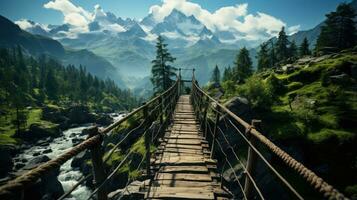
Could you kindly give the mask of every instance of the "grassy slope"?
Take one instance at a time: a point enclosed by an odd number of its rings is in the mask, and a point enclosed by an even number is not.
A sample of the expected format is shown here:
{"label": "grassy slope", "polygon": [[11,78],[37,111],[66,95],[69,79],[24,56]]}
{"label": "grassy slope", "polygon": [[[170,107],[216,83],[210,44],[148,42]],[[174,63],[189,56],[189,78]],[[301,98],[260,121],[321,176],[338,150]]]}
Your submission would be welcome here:
{"label": "grassy slope", "polygon": [[[0,110],[4,110],[7,114],[1,116],[0,119],[0,145],[8,145],[6,144],[15,145],[21,143],[21,141],[22,140],[11,137],[15,134],[16,130],[16,126],[11,122],[16,118],[16,112],[14,109],[10,109],[6,107],[7,108],[3,108]],[[42,124],[45,127],[50,127],[56,125],[48,121],[42,120],[42,109],[40,108],[30,108],[32,109],[27,109],[28,114],[27,115],[27,120],[26,124],[23,128],[26,130],[28,130],[31,124],[38,123]]]}
{"label": "grassy slope", "polygon": [[[347,63],[357,63],[357,55],[354,53],[342,53],[340,55],[311,64],[292,73],[288,74],[276,74],[276,76],[284,86],[285,89],[280,94],[277,99],[268,111],[256,110],[257,117],[263,120],[264,131],[268,136],[274,140],[278,140],[288,146],[300,141],[305,146],[301,146],[305,155],[305,164],[338,188],[349,195],[357,195],[357,186],[355,174],[357,170],[357,166],[355,162],[357,156],[355,151],[357,127],[355,126],[357,117],[357,93],[355,89],[355,83],[334,84],[330,83],[324,84],[323,79],[324,74],[327,74],[338,69],[344,71],[349,64]],[[234,94],[225,94],[223,102],[231,97],[237,95],[236,91]],[[257,75],[266,78],[269,73],[265,72]],[[291,97],[295,97],[291,104],[292,110],[289,105],[289,98],[292,99]],[[325,166],[327,166],[327,170],[319,170]],[[296,182],[298,186],[301,183]]]}
{"label": "grassy slope", "polygon": [[[327,59],[313,64],[306,68],[302,69],[290,74],[282,74],[276,76],[284,83],[286,90],[279,98],[281,102],[271,107],[271,113],[265,113],[265,117],[268,121],[270,133],[274,138],[305,137],[309,140],[315,143],[320,143],[332,137],[336,137],[338,141],[349,140],[355,137],[356,129],[342,123],[345,120],[352,120],[356,117],[357,109],[357,95],[355,91],[347,85],[328,84],[327,86],[323,86],[321,80],[322,74],[338,68],[343,68],[346,61],[351,62],[357,62],[357,55],[350,54],[346,53],[336,58]],[[302,100],[300,102],[296,101],[292,103],[292,112],[289,106],[289,96],[295,96]],[[305,105],[310,102],[311,105]]]}

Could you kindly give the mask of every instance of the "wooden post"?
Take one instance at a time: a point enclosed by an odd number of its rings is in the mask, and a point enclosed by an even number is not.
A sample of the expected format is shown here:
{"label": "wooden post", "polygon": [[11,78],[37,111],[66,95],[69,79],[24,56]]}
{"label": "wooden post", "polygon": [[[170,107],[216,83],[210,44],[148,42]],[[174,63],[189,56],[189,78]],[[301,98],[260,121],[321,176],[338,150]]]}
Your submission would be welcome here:
{"label": "wooden post", "polygon": [[[144,139],[145,145],[146,155],[145,153],[146,161],[146,169],[147,175],[149,178],[151,174],[150,171],[150,138],[150,130],[149,132],[150,126],[150,121],[149,119],[149,124],[148,122],[145,126],[145,135]],[[143,103],[144,106],[143,111],[143,117],[145,120],[149,118],[148,111],[148,107],[147,109],[146,103]]]}
{"label": "wooden post", "polygon": [[[94,180],[94,184],[97,188],[106,178],[106,174],[104,169],[103,158],[103,149],[101,144],[98,144],[90,149],[93,168]],[[101,187],[103,188],[98,189],[97,195],[97,199],[100,200],[106,200],[107,198],[107,191],[105,186]],[[90,138],[91,137],[100,134],[97,126],[92,126],[94,127],[91,127],[87,130]]]}
{"label": "wooden post", "polygon": [[214,153],[214,149],[216,137],[217,133],[219,120],[220,115],[219,111],[220,113],[220,108],[217,104],[216,106],[216,111],[217,109],[216,115],[214,127],[213,137],[212,138],[212,144],[210,158],[213,158]]}
{"label": "wooden post", "polygon": [[[249,146],[248,151],[246,169],[246,173],[249,173],[251,177],[254,177],[257,161],[257,155],[255,151]],[[244,192],[246,196],[248,199],[252,198],[253,194],[253,184],[247,174],[245,178]],[[246,131],[246,135],[250,142],[253,146],[256,146],[256,138],[251,136],[251,132],[250,134],[251,129],[247,129]],[[261,123],[261,120],[252,120],[251,124],[251,128],[255,128],[254,129],[260,125],[257,124]]]}

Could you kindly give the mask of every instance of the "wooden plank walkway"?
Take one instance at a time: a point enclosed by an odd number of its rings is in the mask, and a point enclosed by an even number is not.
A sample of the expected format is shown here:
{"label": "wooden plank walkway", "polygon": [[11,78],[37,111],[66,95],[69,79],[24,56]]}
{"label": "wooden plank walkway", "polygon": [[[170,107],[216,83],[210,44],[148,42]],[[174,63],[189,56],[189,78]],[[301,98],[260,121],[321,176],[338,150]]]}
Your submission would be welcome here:
{"label": "wooden plank walkway", "polygon": [[216,166],[216,161],[211,159],[209,155],[209,147],[207,142],[200,131],[199,125],[195,118],[193,108],[191,104],[189,95],[181,95],[178,101],[173,118],[173,122],[166,131],[163,140],[158,149],[155,157],[153,161],[153,168],[156,172],[148,190],[145,195],[145,199],[204,199],[208,200],[221,199],[229,199],[230,195],[226,191],[222,189],[219,182],[220,178],[215,172]]}

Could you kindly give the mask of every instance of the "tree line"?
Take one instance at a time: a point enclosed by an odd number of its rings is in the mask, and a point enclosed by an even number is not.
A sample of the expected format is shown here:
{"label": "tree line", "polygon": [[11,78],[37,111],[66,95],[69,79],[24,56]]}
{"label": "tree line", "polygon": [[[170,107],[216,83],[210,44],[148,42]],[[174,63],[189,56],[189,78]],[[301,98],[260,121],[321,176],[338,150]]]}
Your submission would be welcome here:
{"label": "tree line", "polygon": [[109,107],[113,109],[128,109],[138,103],[129,90],[121,90],[112,79],[103,80],[87,72],[85,67],[81,66],[77,68],[73,65],[64,66],[55,60],[47,56],[43,55],[36,59],[34,57],[24,56],[21,46],[11,49],[0,49],[0,89],[1,93],[0,97],[3,105],[15,108],[20,111],[26,106],[40,106],[46,104],[64,105],[79,104],[91,105],[96,110],[101,111],[103,107]]}

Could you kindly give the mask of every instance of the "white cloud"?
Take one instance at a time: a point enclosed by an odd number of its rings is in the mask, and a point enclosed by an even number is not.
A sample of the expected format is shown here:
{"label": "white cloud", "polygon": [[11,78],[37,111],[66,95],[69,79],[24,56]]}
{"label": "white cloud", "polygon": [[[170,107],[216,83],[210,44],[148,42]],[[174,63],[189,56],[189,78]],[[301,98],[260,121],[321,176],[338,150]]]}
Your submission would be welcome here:
{"label": "white cloud", "polygon": [[[283,21],[273,16],[258,11],[257,14],[248,14],[248,3],[238,4],[231,6],[223,7],[217,10],[212,13],[205,9],[204,9],[198,4],[184,0],[163,0],[162,5],[155,5],[151,7],[149,12],[153,15],[154,19],[160,22],[167,16],[170,14],[173,9],[176,9],[188,16],[193,15],[206,26],[211,30],[214,31],[218,30],[223,31],[229,30],[230,31],[236,32],[235,36],[249,40],[264,40],[273,36],[276,36],[282,27],[287,25]],[[289,33],[295,32],[299,28],[298,26],[288,27]]]}
{"label": "white cloud", "polygon": [[74,5],[70,0],[52,0],[45,4],[44,3],[44,8],[56,10],[61,12],[64,16],[64,23],[72,25],[74,27],[71,27],[70,32],[88,32],[88,24],[92,21],[93,17],[91,13],[83,9],[82,7]]}
{"label": "white cloud", "polygon": [[29,22],[29,21],[25,19],[20,19],[22,20],[15,21],[15,25],[16,23],[21,29],[25,30],[33,27],[34,25]]}
{"label": "white cloud", "polygon": [[289,27],[287,31],[289,36],[290,35],[291,35],[299,31],[300,29],[300,25],[297,25]]}

